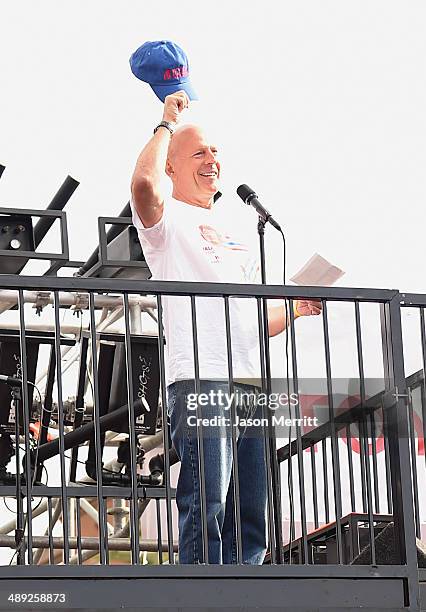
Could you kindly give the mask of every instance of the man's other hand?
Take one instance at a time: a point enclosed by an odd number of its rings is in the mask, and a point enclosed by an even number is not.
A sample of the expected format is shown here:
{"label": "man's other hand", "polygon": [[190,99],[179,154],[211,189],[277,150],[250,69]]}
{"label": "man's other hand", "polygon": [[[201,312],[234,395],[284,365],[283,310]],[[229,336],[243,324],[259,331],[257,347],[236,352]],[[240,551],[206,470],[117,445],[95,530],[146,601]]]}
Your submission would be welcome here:
{"label": "man's other hand", "polygon": [[306,316],[317,315],[321,314],[322,308],[322,304],[320,300],[294,300],[294,314],[297,316]]}
{"label": "man's other hand", "polygon": [[164,104],[163,120],[172,123],[178,123],[181,114],[183,110],[189,106],[189,98],[185,91],[181,90],[167,96],[166,96]]}

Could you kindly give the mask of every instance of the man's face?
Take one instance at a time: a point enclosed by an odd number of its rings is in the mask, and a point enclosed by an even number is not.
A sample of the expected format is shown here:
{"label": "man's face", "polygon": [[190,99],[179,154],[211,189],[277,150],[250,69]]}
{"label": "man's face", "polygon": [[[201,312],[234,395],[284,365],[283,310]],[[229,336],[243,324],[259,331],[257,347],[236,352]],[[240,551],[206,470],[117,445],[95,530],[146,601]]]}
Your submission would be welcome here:
{"label": "man's face", "polygon": [[166,170],[173,182],[175,192],[181,196],[196,200],[200,198],[212,197],[218,190],[218,181],[220,173],[220,164],[217,158],[217,150],[215,146],[209,143],[200,129],[194,126],[188,126],[175,133],[169,151],[169,156]]}

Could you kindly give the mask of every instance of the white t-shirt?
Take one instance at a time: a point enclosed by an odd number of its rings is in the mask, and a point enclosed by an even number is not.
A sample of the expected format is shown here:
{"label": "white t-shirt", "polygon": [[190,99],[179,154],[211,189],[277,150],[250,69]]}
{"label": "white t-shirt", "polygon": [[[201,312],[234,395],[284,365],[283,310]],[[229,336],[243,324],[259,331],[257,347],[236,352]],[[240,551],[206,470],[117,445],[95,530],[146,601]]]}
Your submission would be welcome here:
{"label": "white t-shirt", "polygon": [[[248,283],[258,282],[258,268],[257,259],[252,249],[238,238],[224,217],[225,205],[221,201],[208,210],[173,199],[165,201],[162,219],[152,227],[145,229],[132,203],[133,219],[146,260],[152,273],[152,280]],[[190,297],[162,296],[163,319],[166,342],[166,371],[167,385],[177,380],[195,378]],[[224,299],[215,297],[196,297],[196,310],[200,379],[216,380],[228,379]],[[254,298],[229,298],[233,378],[249,380],[259,377],[259,345],[257,307]]]}

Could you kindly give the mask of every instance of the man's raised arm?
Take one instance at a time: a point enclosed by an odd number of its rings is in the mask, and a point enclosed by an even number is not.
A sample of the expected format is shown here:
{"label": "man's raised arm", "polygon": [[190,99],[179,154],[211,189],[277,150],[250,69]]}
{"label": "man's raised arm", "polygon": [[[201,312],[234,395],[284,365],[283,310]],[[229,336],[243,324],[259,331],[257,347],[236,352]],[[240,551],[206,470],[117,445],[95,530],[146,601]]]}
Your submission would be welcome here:
{"label": "man's raised arm", "polygon": [[[160,127],[152,137],[139,155],[133,175],[131,187],[134,205],[139,216],[145,227],[152,227],[162,219],[164,199],[160,187],[162,178],[165,172],[168,148],[170,143],[171,133],[167,127]],[[185,91],[180,91],[165,98],[163,120],[173,125],[177,124],[182,110],[188,106],[189,99]]]}

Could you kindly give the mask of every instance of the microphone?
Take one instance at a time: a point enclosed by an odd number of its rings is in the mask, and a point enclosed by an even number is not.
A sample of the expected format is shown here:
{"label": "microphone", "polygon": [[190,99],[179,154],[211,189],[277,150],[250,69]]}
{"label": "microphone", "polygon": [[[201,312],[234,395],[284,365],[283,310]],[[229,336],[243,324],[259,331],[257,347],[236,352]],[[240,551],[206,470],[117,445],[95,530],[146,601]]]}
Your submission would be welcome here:
{"label": "microphone", "polygon": [[248,205],[252,206],[263,220],[265,223],[268,222],[278,230],[281,231],[281,227],[275,220],[266,208],[259,202],[257,194],[246,184],[241,184],[237,189],[237,193],[242,200]]}
{"label": "microphone", "polygon": [[18,387],[22,386],[22,380],[18,378],[8,376],[4,375],[0,375],[0,382],[4,382],[9,385],[13,387]]}

